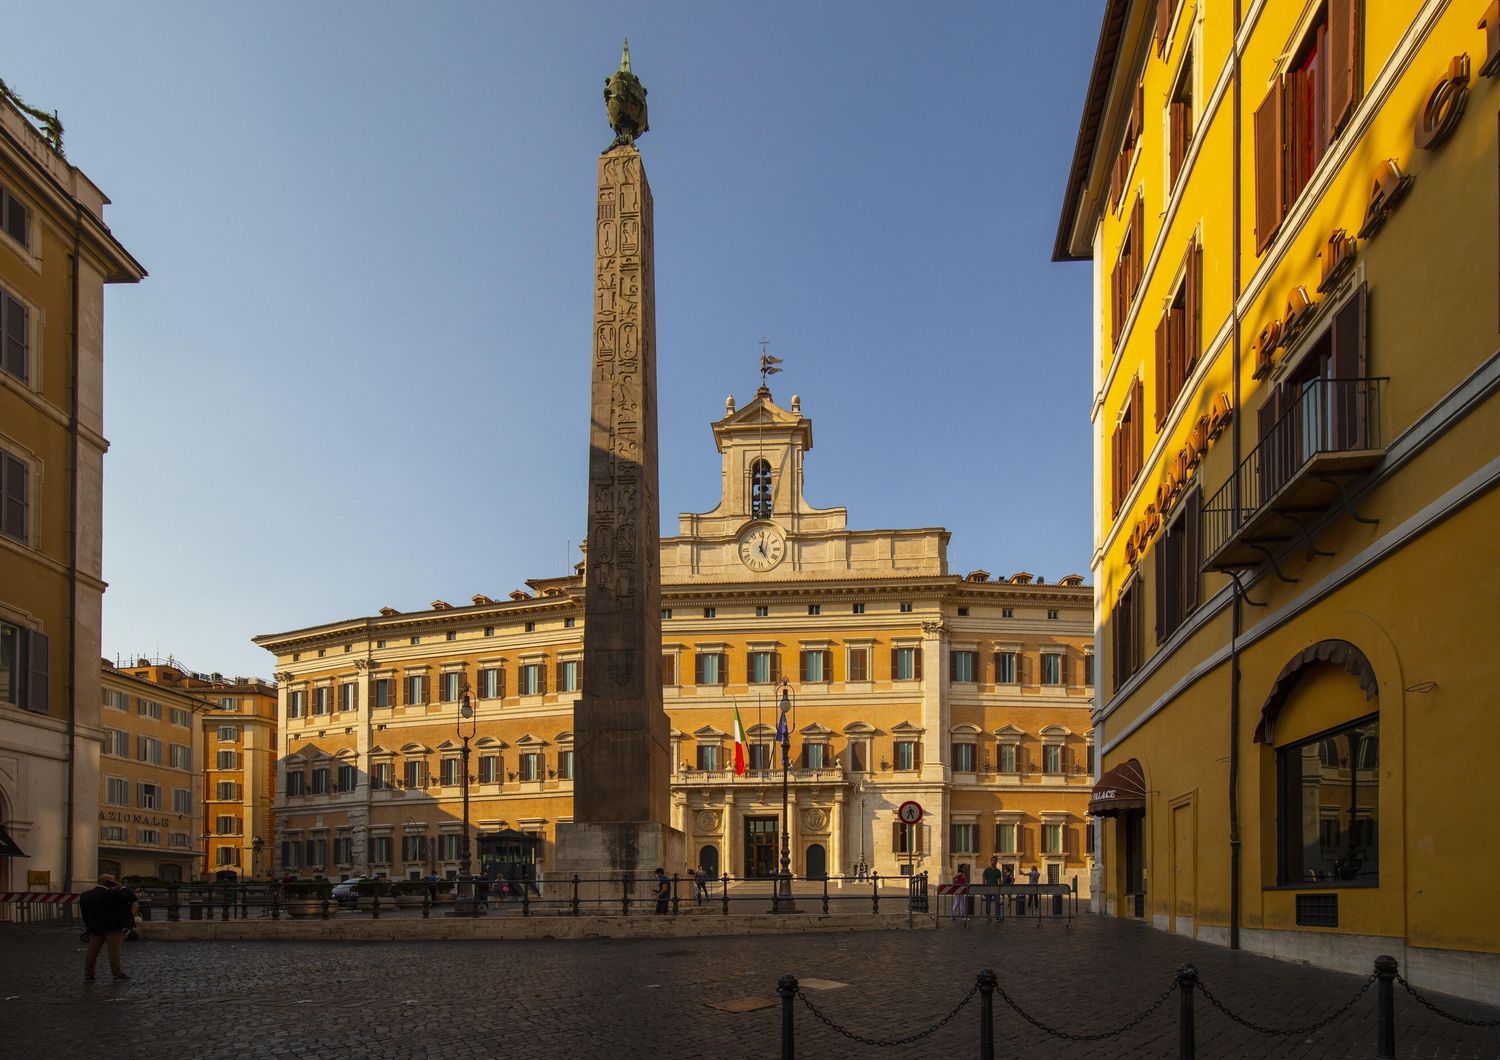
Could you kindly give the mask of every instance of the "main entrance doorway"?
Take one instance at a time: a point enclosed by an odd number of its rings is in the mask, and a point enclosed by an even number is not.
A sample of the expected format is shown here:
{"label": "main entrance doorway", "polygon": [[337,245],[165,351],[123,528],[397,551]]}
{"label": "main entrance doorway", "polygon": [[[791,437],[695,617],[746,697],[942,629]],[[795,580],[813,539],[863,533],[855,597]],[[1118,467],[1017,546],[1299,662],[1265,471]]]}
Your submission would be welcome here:
{"label": "main entrance doorway", "polygon": [[746,817],[745,822],[745,876],[750,877],[771,877],[777,872],[778,819],[774,816]]}

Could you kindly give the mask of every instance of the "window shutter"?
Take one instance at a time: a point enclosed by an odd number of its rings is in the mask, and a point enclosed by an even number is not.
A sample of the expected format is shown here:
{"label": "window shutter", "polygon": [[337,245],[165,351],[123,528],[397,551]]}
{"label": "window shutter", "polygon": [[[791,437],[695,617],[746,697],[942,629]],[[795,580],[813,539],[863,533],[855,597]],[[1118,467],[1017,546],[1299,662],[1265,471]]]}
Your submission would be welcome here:
{"label": "window shutter", "polygon": [[957,654],[950,650],[949,657],[948,679],[950,683],[957,681]]}
{"label": "window shutter", "polygon": [[1133,382],[1131,402],[1132,413],[1131,420],[1131,432],[1132,448],[1130,454],[1130,480],[1132,484],[1140,473],[1143,461],[1144,411],[1144,386],[1138,375]]}
{"label": "window shutter", "polygon": [[779,683],[781,675],[780,660],[780,654],[777,650],[769,653],[770,658],[771,680],[772,683]]}
{"label": "window shutter", "polygon": [[1174,7],[1174,0],[1157,0],[1156,16],[1153,36],[1158,54],[1163,54],[1170,32],[1170,25]]}
{"label": "window shutter", "polygon": [[902,826],[899,820],[893,821],[892,844],[891,848],[893,852],[901,853],[901,830]]}
{"label": "window shutter", "polygon": [[548,682],[549,664],[544,660],[538,664],[538,688],[537,690],[539,694],[546,694],[548,690]]}
{"label": "window shutter", "polygon": [[700,652],[694,654],[694,681],[695,685],[702,685],[704,682],[704,654]]}
{"label": "window shutter", "polygon": [[[1367,314],[1366,310],[1367,288],[1363,283],[1337,311],[1332,322],[1332,378],[1344,380],[1363,378],[1366,374]],[[1331,440],[1341,449],[1360,449],[1368,446],[1364,384],[1339,383],[1332,385],[1331,404],[1334,419],[1330,426]]]}
{"label": "window shutter", "polygon": [[920,645],[913,648],[913,658],[914,662],[913,673],[915,680],[921,680],[923,676],[923,650]]}
{"label": "window shutter", "polygon": [[754,678],[754,652],[746,652],[746,683],[750,683]]}
{"label": "window shutter", "polygon": [[1168,606],[1167,550],[1164,546],[1166,537],[1165,532],[1158,539],[1157,546],[1152,550],[1154,555],[1155,607],[1155,636],[1158,646],[1164,641]]}
{"label": "window shutter", "polygon": [[1201,301],[1202,279],[1202,248],[1196,237],[1189,246],[1185,283],[1186,335],[1184,369],[1195,364],[1202,352],[1202,314]]}
{"label": "window shutter", "polygon": [[1185,348],[1186,328],[1185,309],[1175,306],[1169,310],[1170,324],[1167,331],[1168,345],[1167,351],[1169,400],[1174,400],[1181,391],[1185,383],[1185,369],[1186,359]]}
{"label": "window shutter", "polygon": [[1156,379],[1155,424],[1158,432],[1163,428],[1170,399],[1168,352],[1169,337],[1168,333],[1171,317],[1170,309],[1160,320],[1155,331],[1155,361]]}
{"label": "window shutter", "polygon": [[1282,220],[1284,209],[1285,160],[1283,151],[1284,91],[1282,83],[1278,78],[1254,115],[1256,220],[1256,249],[1259,254],[1269,245]]}
{"label": "window shutter", "polygon": [[1117,155],[1111,170],[1111,181],[1109,193],[1109,203],[1112,208],[1118,204],[1123,194],[1127,163],[1129,156],[1128,148],[1123,145],[1121,150]]}
{"label": "window shutter", "polygon": [[29,710],[40,713],[49,713],[50,703],[49,686],[50,664],[50,638],[41,632],[23,630],[23,658],[28,671],[28,694],[25,706]]}
{"label": "window shutter", "polygon": [[1138,147],[1138,142],[1144,126],[1144,85],[1143,79],[1137,81],[1132,99],[1132,108],[1129,119],[1130,139],[1133,150]]}
{"label": "window shutter", "polygon": [[1127,305],[1133,301],[1139,289],[1143,273],[1145,250],[1143,197],[1138,195],[1135,202],[1132,224],[1132,243],[1130,260],[1131,264],[1128,280]]}
{"label": "window shutter", "polygon": [[22,542],[27,541],[27,509],[28,505],[27,486],[27,467],[22,461],[0,452],[0,504],[4,505],[0,513],[0,531]]}
{"label": "window shutter", "polygon": [[1112,515],[1117,516],[1120,510],[1123,498],[1123,491],[1121,487],[1121,433],[1118,428],[1111,432],[1111,503]]}
{"label": "window shutter", "polygon": [[807,657],[809,653],[806,651],[799,652],[799,681],[805,683],[807,680]]}
{"label": "window shutter", "polygon": [[1184,515],[1184,546],[1185,558],[1184,617],[1196,608],[1199,601],[1199,585],[1201,565],[1201,489],[1194,489],[1187,498]]}
{"label": "window shutter", "polygon": [[1329,72],[1328,91],[1328,131],[1330,138],[1336,134],[1352,110],[1353,105],[1359,94],[1358,74],[1359,44],[1358,24],[1359,20],[1358,0],[1328,0],[1327,40]]}
{"label": "window shutter", "polygon": [[893,646],[890,651],[890,679],[895,681],[899,672],[898,665],[898,661],[899,649]]}

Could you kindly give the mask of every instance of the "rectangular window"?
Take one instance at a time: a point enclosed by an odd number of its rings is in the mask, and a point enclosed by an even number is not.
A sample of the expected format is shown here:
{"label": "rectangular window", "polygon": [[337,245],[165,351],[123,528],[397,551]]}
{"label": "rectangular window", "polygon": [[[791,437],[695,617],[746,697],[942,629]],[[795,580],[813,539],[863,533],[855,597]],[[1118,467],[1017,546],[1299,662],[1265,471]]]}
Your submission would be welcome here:
{"label": "rectangular window", "polygon": [[426,860],[427,838],[424,834],[407,834],[402,836],[402,859],[406,862],[420,862]]}
{"label": "rectangular window", "polygon": [[379,708],[387,708],[392,706],[392,680],[388,678],[378,678],[371,681],[371,688],[372,706]]}
{"label": "rectangular window", "polygon": [[995,653],[996,684],[1013,684],[1018,683],[1018,676],[1017,653],[1013,651],[1004,651]]}
{"label": "rectangular window", "polygon": [[441,760],[440,767],[440,783],[444,786],[458,786],[461,782],[461,762],[459,758],[453,757],[446,757]]}
{"label": "rectangular window", "polygon": [[974,854],[978,852],[978,842],[977,838],[978,828],[977,823],[953,823],[950,828],[951,844],[954,854]]}
{"label": "rectangular window", "polygon": [[1009,823],[1000,823],[995,825],[995,851],[999,854],[1013,854],[1017,852],[1016,834],[1017,825]]}
{"label": "rectangular window", "polygon": [[162,762],[162,745],[160,740],[151,737],[139,736],[138,741],[137,757],[140,761],[159,766]]}
{"label": "rectangular window", "polygon": [[864,772],[868,770],[869,755],[868,750],[868,742],[864,740],[851,740],[848,745],[848,752],[849,768],[851,772]]}
{"label": "rectangular window", "polygon": [[461,833],[444,833],[439,838],[439,856],[442,861],[458,861],[461,857],[461,849],[463,837]]}
{"label": "rectangular window", "polygon": [[804,683],[822,683],[831,680],[831,651],[820,650],[805,650],[800,653],[800,680]]}
{"label": "rectangular window", "polygon": [[175,707],[170,709],[169,716],[171,724],[181,727],[191,727],[191,715],[189,711],[183,708],[177,708]]}
{"label": "rectangular window", "polygon": [[779,653],[771,651],[750,651],[747,656],[747,682],[754,684],[773,684],[780,680],[779,665]]}
{"label": "rectangular window", "polygon": [[324,795],[329,794],[331,787],[331,770],[325,766],[319,766],[312,769],[312,795]]}
{"label": "rectangular window", "polygon": [[445,641],[451,642],[456,640],[456,632],[452,631],[448,631],[445,635]]}
{"label": "rectangular window", "polygon": [[355,765],[346,763],[338,766],[337,792],[354,792],[358,785],[358,770]]}
{"label": "rectangular window", "polygon": [[390,762],[373,763],[370,772],[370,785],[372,790],[389,790],[393,783],[393,768]]}
{"label": "rectangular window", "polygon": [[672,608],[661,608],[661,620],[665,621],[672,619]]}
{"label": "rectangular window", "polygon": [[536,782],[542,780],[543,773],[542,756],[540,752],[525,752],[520,755],[519,770],[521,781]]}
{"label": "rectangular window", "polygon": [[1134,302],[1142,280],[1145,238],[1143,201],[1139,194],[1135,200],[1128,226],[1121,241],[1119,254],[1111,274],[1111,347],[1118,346],[1123,336],[1125,321]]}
{"label": "rectangular window", "polygon": [[192,793],[189,789],[173,788],[173,813],[181,815],[189,815],[193,812]]}
{"label": "rectangular window", "polygon": [[1056,775],[1063,773],[1063,746],[1054,744],[1043,746],[1043,769],[1044,773]]}
{"label": "rectangular window", "polygon": [[1132,96],[1132,107],[1127,117],[1123,140],[1112,166],[1108,204],[1111,210],[1117,207],[1124,196],[1133,163],[1140,134],[1144,121],[1143,87],[1139,81]]}
{"label": "rectangular window", "polygon": [[143,809],[163,809],[163,793],[160,785],[149,783],[139,783],[137,787],[137,807]]}
{"label": "rectangular window", "polygon": [[108,777],[106,781],[106,802],[111,805],[123,806],[128,805],[129,797],[129,784],[124,778]]}
{"label": "rectangular window", "polygon": [[426,774],[426,765],[424,761],[419,759],[409,759],[404,764],[404,784],[407,789],[419,789],[425,786]]}
{"label": "rectangular window", "polygon": [[1201,490],[1196,487],[1189,492],[1181,505],[1181,511],[1160,537],[1155,559],[1156,572],[1157,642],[1162,645],[1185,621],[1198,604],[1198,591],[1201,562],[1200,531]]}
{"label": "rectangular window", "polygon": [[150,718],[154,720],[160,720],[163,714],[162,703],[141,698],[138,699],[137,708],[138,715]]}
{"label": "rectangular window", "polygon": [[854,603],[852,606],[852,613],[856,615],[861,615],[865,614],[865,609],[866,605],[863,603]]}
{"label": "rectangular window", "polygon": [[518,694],[524,696],[545,694],[547,689],[546,672],[546,664],[543,662],[523,663],[518,670]]}
{"label": "rectangular window", "polygon": [[973,683],[978,681],[978,651],[966,650],[955,650],[950,652],[950,682],[961,683]]}
{"label": "rectangular window", "polygon": [[233,781],[219,781],[216,785],[216,798],[220,801],[238,801],[240,797],[238,783]]}
{"label": "rectangular window", "polygon": [[358,684],[353,682],[347,682],[339,685],[339,708],[341,712],[355,711],[358,706]]}
{"label": "rectangular window", "polygon": [[720,768],[719,761],[720,747],[715,744],[699,744],[696,749],[696,767],[701,770],[716,771]]}
{"label": "rectangular window", "polygon": [[917,855],[923,853],[922,846],[922,824],[907,824],[897,821],[895,828],[895,852],[899,854],[906,854]]}
{"label": "rectangular window", "polygon": [[824,743],[804,743],[803,748],[803,755],[802,762],[803,768],[812,769],[821,769],[825,767],[830,757],[828,746]]}
{"label": "rectangular window", "polygon": [[302,796],[306,794],[306,774],[299,769],[288,771],[286,775],[286,795],[291,796]]}
{"label": "rectangular window", "polygon": [[410,675],[404,678],[404,702],[408,705],[419,705],[425,703],[426,697],[425,675]]}
{"label": "rectangular window", "polygon": [[105,689],[103,697],[103,705],[109,708],[126,712],[129,708],[129,697],[126,693]]}
{"label": "rectangular window", "polygon": [[663,687],[672,687],[677,685],[677,653],[663,653],[661,657],[661,682]]}
{"label": "rectangular window", "polygon": [[223,770],[234,770],[239,768],[239,759],[238,752],[233,750],[219,750],[216,754],[216,769]]}
{"label": "rectangular window", "polygon": [[240,709],[240,702],[239,698],[228,697],[216,699],[218,710],[229,712],[238,712]]}
{"label": "rectangular window", "polygon": [[1007,619],[1014,618],[1014,608],[1006,607],[1002,609],[1002,618]]}
{"label": "rectangular window", "polygon": [[910,602],[899,602],[898,609],[899,613],[913,613],[913,604]]}
{"label": "rectangular window", "polygon": [[870,649],[863,647],[858,648],[849,648],[847,659],[848,665],[847,682],[861,682],[869,680],[869,671]]}
{"label": "rectangular window", "polygon": [[1277,820],[1279,854],[1278,881],[1283,884],[1344,883],[1379,883],[1379,740],[1378,717],[1372,716],[1296,744],[1276,749],[1279,797]]}
{"label": "rectangular window", "polygon": [[1184,389],[1199,357],[1201,342],[1201,248],[1195,238],[1189,243],[1183,266],[1183,277],[1158,323],[1155,335],[1155,378],[1156,396],[1155,423],[1158,433],[1163,429],[1169,412]]}
{"label": "rectangular window", "polygon": [[1111,495],[1112,515],[1118,515],[1130,490],[1141,472],[1143,459],[1143,385],[1137,376],[1130,384],[1128,393],[1118,418],[1117,425],[1111,435],[1112,456],[1111,461],[1112,485]]}
{"label": "rectangular window", "polygon": [[216,865],[221,866],[238,866],[240,861],[240,852],[238,848],[227,846],[222,846],[217,848],[216,853]]}
{"label": "rectangular window", "polygon": [[1083,684],[1087,687],[1092,687],[1094,683],[1094,657],[1092,653],[1085,653],[1083,660]]}
{"label": "rectangular window", "polygon": [[1175,187],[1186,159],[1187,149],[1192,137],[1194,125],[1194,89],[1193,56],[1190,49],[1180,70],[1168,104],[1168,187]]}
{"label": "rectangular window", "polygon": [[480,697],[484,699],[502,698],[504,693],[503,670],[498,667],[488,667],[480,671]]}
{"label": "rectangular window", "polygon": [[31,249],[30,228],[31,211],[25,204],[13,196],[8,189],[0,186],[0,219],[7,234],[24,248]]}
{"label": "rectangular window", "polygon": [[305,704],[305,692],[301,690],[295,690],[288,693],[288,717],[293,719],[302,717],[305,712],[304,708]]}
{"label": "rectangular window", "polygon": [[314,838],[306,841],[306,865],[311,868],[321,868],[326,866],[327,860],[328,842],[326,838]]}
{"label": "rectangular window", "polygon": [[952,743],[952,767],[955,772],[972,773],[976,771],[976,744],[969,742]]}
{"label": "rectangular window", "polygon": [[154,829],[140,829],[138,833],[139,842],[143,845],[152,846],[160,845],[161,841],[161,831]]}
{"label": "rectangular window", "polygon": [[103,753],[119,757],[129,757],[131,741],[129,733],[123,730],[106,729],[103,745]]}
{"label": "rectangular window", "polygon": [[314,689],[313,696],[313,715],[317,716],[331,714],[331,688],[327,686],[321,686]]}
{"label": "rectangular window", "polygon": [[821,613],[821,604],[808,604],[808,616],[819,616]]}
{"label": "rectangular window", "polygon": [[108,842],[124,842],[128,840],[128,830],[120,826],[103,826],[100,831],[102,839]]}
{"label": "rectangular window", "polygon": [[897,647],[892,649],[892,680],[921,680],[921,650],[914,647]]}
{"label": "rectangular window", "polygon": [[1016,744],[1001,744],[998,748],[998,771],[1003,774],[1014,774],[1019,772],[1018,765],[1019,761],[1018,748]]}
{"label": "rectangular window", "polygon": [[759,742],[748,745],[748,756],[747,769],[764,770],[771,768],[771,744]]}
{"label": "rectangular window", "polygon": [[1050,652],[1041,655],[1041,684],[1056,686],[1063,684],[1063,657],[1060,653]]}
{"label": "rectangular window", "polygon": [[454,703],[458,701],[460,692],[461,673],[456,671],[449,671],[441,674],[439,678],[439,688],[440,702],[447,703]]}
{"label": "rectangular window", "polygon": [[24,383],[29,382],[29,311],[25,305],[4,291],[0,291],[0,369]]}
{"label": "rectangular window", "polygon": [[1042,852],[1046,854],[1064,854],[1063,825],[1053,823],[1043,823],[1042,828]]}
{"label": "rectangular window", "polygon": [[231,836],[241,834],[241,822],[239,817],[230,815],[220,815],[215,817],[215,834],[221,836]]}
{"label": "rectangular window", "polygon": [[558,754],[558,779],[563,780],[574,780],[574,750],[561,750]]}
{"label": "rectangular window", "polygon": [[500,757],[496,755],[480,755],[478,762],[478,782],[482,784],[499,783],[501,779]]}
{"label": "rectangular window", "polygon": [[369,859],[372,864],[385,865],[391,864],[392,858],[392,837],[388,835],[379,835],[370,837],[369,844]]}
{"label": "rectangular window", "polygon": [[336,865],[345,866],[352,864],[353,844],[352,837],[341,835],[334,839],[333,846],[333,856]]}
{"label": "rectangular window", "polygon": [[579,674],[580,664],[578,660],[568,660],[558,663],[558,692],[576,692],[579,688]]}
{"label": "rectangular window", "polygon": [[169,763],[174,769],[192,770],[192,750],[188,745],[172,744],[170,748]]}
{"label": "rectangular window", "polygon": [[695,683],[699,685],[727,685],[727,656],[721,652],[696,652],[695,657]]}
{"label": "rectangular window", "polygon": [[1114,687],[1115,692],[1140,669],[1142,658],[1143,597],[1140,591],[1140,578],[1135,576],[1120,595],[1111,615],[1110,629],[1113,663]]}
{"label": "rectangular window", "polygon": [[899,740],[894,743],[895,764],[894,768],[899,771],[910,771],[916,769],[918,758],[916,741],[908,740]]}
{"label": "rectangular window", "polygon": [[708,619],[712,619],[716,617],[716,607],[703,607],[703,618]]}
{"label": "rectangular window", "polygon": [[217,729],[217,737],[219,742],[225,742],[232,743],[237,741],[239,729],[235,726],[219,726]]}

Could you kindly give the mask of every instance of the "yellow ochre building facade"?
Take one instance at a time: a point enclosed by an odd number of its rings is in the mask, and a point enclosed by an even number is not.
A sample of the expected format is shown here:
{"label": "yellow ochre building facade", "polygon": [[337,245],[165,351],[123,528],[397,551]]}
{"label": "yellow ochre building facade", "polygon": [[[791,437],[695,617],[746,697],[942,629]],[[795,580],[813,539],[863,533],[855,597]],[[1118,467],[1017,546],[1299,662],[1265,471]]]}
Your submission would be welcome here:
{"label": "yellow ochre building facade", "polygon": [[1491,759],[1497,735],[1496,482],[1500,480],[1500,156],[1500,4],[1475,0],[1108,1],[1064,203],[1054,257],[1094,262],[1095,617],[1102,670],[1093,727],[1101,766],[1091,806],[1101,829],[1101,909],[1205,940],[1364,973],[1378,954],[1393,953],[1413,980],[1462,996],[1500,1001],[1500,922],[1486,914],[1500,862],[1488,815],[1500,785]]}
{"label": "yellow ochre building facade", "polygon": [[[1088,890],[1091,856],[1084,812],[1092,774],[1090,591],[1076,575],[1049,585],[1025,572],[997,581],[984,571],[950,575],[943,529],[852,531],[843,508],[815,509],[804,497],[803,471],[813,432],[796,397],[783,409],[764,387],[740,410],[731,399],[712,433],[724,461],[720,504],[711,512],[681,515],[679,535],[661,540],[664,700],[673,731],[672,824],[684,833],[686,858],[716,874],[767,876],[779,866],[781,779],[773,744],[776,685],[785,676],[794,699],[789,824],[792,871],[799,876],[922,873],[948,879],[961,864],[978,871],[991,857]],[[456,874],[460,865],[463,790],[456,719],[465,688],[478,706],[470,816],[476,834],[517,834],[531,874],[554,862],[557,824],[570,820],[573,782],[572,715],[582,669],[582,568],[570,576],[528,581],[529,590],[406,614],[385,607],[379,615],[255,638],[277,658],[281,740],[274,872],[307,876]],[[737,707],[750,743],[748,775],[733,772],[733,727]],[[926,812],[917,826],[899,825],[895,810],[910,799]]]}

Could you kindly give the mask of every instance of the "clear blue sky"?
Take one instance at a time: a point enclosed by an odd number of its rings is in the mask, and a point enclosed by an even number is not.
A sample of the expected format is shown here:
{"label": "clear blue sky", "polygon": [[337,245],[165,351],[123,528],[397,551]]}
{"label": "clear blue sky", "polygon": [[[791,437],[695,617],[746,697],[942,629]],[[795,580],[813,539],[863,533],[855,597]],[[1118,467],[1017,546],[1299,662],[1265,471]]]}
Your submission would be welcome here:
{"label": "clear blue sky", "polygon": [[107,294],[104,649],[107,656],[172,653],[193,669],[268,675],[274,666],[250,636],[509,589],[568,570],[584,532],[595,159],[609,139],[600,92],[626,34],[649,97],[651,131],[639,142],[655,194],[662,525],[716,504],[720,469],[707,424],[755,390],[759,338],[787,363],[772,389],[783,404],[796,392],[816,427],[806,486],[812,504],[848,506],[851,527],[946,526],[952,570],[1086,574],[1089,560],[1089,267],[1048,260],[1103,0],[1041,4],[781,3],[143,3],[33,4],[12,12],[0,53],[0,76],[36,105],[62,113],[70,157],[113,198],[107,220],[151,276]]}

